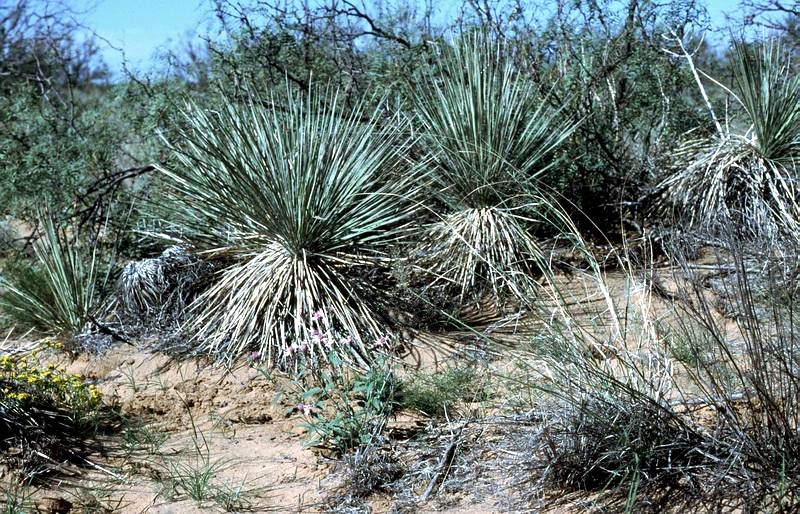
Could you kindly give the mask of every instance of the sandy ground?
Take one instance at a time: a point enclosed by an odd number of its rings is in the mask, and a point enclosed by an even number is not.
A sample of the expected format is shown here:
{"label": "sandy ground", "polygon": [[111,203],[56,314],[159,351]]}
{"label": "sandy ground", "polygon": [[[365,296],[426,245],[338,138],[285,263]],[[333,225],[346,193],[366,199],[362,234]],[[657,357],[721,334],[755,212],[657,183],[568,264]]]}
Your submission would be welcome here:
{"label": "sandy ground", "polygon": [[327,465],[304,446],[306,435],[299,427],[302,422],[299,414],[292,412],[292,398],[276,399],[280,380],[270,381],[254,368],[244,365],[232,371],[197,360],[175,362],[164,356],[122,344],[99,356],[81,356],[74,360],[62,355],[58,362],[70,373],[79,373],[97,383],[107,401],[118,404],[128,418],[146,420],[148,430],[161,434],[165,439],[158,450],[159,458],[144,455],[140,459],[153,470],[126,476],[125,482],[114,486],[113,511],[167,513],[209,512],[220,509],[199,506],[192,499],[172,503],[161,494],[163,486],[157,479],[172,460],[199,468],[207,462],[217,464],[212,481],[221,486],[245,489],[249,511],[264,512],[277,508],[281,511],[314,512],[321,498],[319,482],[326,474]]}
{"label": "sandy ground", "polygon": [[[90,470],[78,483],[36,492],[36,498],[64,498],[75,506],[70,512],[179,513],[221,512],[225,509],[213,500],[195,501],[183,495],[169,495],[169,476],[176,469],[199,468],[211,464],[214,469],[210,482],[220,491],[243,491],[241,502],[227,510],[240,512],[326,512],[337,506],[330,499],[337,486],[334,462],[306,447],[307,435],[302,427],[303,417],[294,408],[300,401],[287,376],[276,372],[268,377],[246,361],[229,370],[203,359],[176,361],[147,349],[146,341],[139,345],[118,344],[101,355],[70,356],[66,353],[47,350],[41,358],[84,376],[99,386],[107,403],[117,404],[128,418],[143,420],[148,432],[161,436],[157,448],[137,450],[135,456],[97,456],[92,460],[105,470]],[[373,512],[446,512],[452,514],[510,512],[527,512],[509,507],[509,490],[505,485],[518,470],[504,468],[503,455],[485,453],[481,458],[496,465],[474,473],[476,477],[459,492],[444,491],[427,503],[415,503],[402,509],[386,496],[376,495],[364,505]],[[648,311],[648,315],[665,319],[670,316],[669,301],[650,294],[641,283],[633,283],[621,273],[605,277],[612,297],[625,300]],[[603,298],[588,283],[564,276],[563,290],[571,288],[582,309],[591,306],[595,314],[604,312]],[[446,354],[430,351],[416,354],[417,366],[433,373],[449,359]],[[402,414],[392,421],[394,428],[422,425],[421,421]],[[502,424],[479,432],[480,437],[501,440],[505,435]],[[435,462],[442,450],[433,447],[426,457]],[[668,289],[675,286],[666,275],[661,284]],[[546,504],[540,504],[538,511],[548,511]],[[498,362],[494,366],[500,369],[508,363]],[[504,330],[494,332],[501,339]],[[586,511],[578,506],[571,511]],[[418,497],[423,491],[410,492]],[[86,508],[92,502],[97,509]]]}
{"label": "sandy ground", "polygon": [[[225,512],[215,500],[196,501],[181,495],[175,499],[167,492],[171,465],[200,468],[209,463],[214,465],[211,482],[225,491],[243,490],[242,502],[226,510],[238,512],[327,512],[337,506],[328,494],[337,488],[337,477],[330,475],[337,463],[305,446],[309,438],[302,426],[304,419],[294,408],[298,401],[289,385],[289,377],[276,372],[269,377],[247,362],[229,370],[204,360],[194,359],[175,361],[162,354],[120,343],[101,355],[82,355],[73,357],[61,351],[46,350],[39,356],[42,363],[53,363],[73,374],[81,374],[101,388],[105,402],[117,404],[129,419],[143,421],[147,432],[161,437],[156,449],[140,442],[134,455],[121,456],[119,451],[91,457],[92,462],[103,468],[102,472],[88,466],[78,481],[65,482],[62,486],[38,490],[35,495],[41,512],[59,512],[50,508],[53,499],[64,499],[73,504],[72,512],[175,513]],[[414,506],[401,512],[499,513],[491,499],[477,504],[466,494]],[[377,494],[366,503],[372,512],[396,512],[390,498]],[[391,431],[400,432],[422,425],[414,416],[399,414],[392,422]],[[434,368],[447,360],[445,355],[423,355],[425,368]]]}

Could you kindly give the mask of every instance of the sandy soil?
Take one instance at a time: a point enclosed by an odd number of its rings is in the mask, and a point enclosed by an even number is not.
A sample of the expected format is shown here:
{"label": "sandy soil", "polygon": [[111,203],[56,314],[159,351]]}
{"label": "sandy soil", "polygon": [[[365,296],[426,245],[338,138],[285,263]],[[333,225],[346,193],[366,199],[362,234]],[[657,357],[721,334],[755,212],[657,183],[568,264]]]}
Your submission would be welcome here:
{"label": "sandy soil", "polygon": [[142,457],[144,472],[125,475],[125,482],[114,486],[113,496],[114,512],[142,512],[167,513],[212,512],[219,509],[199,506],[192,499],[172,503],[160,493],[164,487],[158,479],[172,460],[200,468],[205,462],[218,463],[212,480],[218,485],[247,490],[249,511],[259,512],[272,510],[314,512],[321,499],[319,481],[326,476],[327,464],[304,446],[306,435],[300,427],[303,419],[291,409],[296,403],[293,398],[278,397],[283,377],[270,381],[254,368],[244,364],[231,371],[200,360],[176,362],[163,355],[121,344],[100,356],[81,356],[74,360],[63,354],[55,360],[70,373],[80,373],[96,383],[107,401],[118,404],[128,418],[146,420],[148,430],[161,434],[165,438],[158,451],[159,456]]}
{"label": "sandy soil", "polygon": [[[73,505],[71,512],[172,513],[222,512],[226,510],[213,500],[197,501],[183,497],[174,498],[167,492],[171,465],[199,468],[208,463],[215,464],[212,483],[227,491],[239,488],[244,491],[242,503],[227,510],[253,512],[327,512],[338,505],[329,496],[338,486],[335,462],[306,447],[307,435],[302,426],[304,419],[294,408],[299,399],[293,397],[288,376],[275,372],[269,378],[249,363],[242,363],[231,370],[200,359],[175,361],[162,354],[120,343],[101,355],[82,355],[73,357],[64,352],[45,350],[39,357],[41,364],[55,364],[71,373],[81,374],[99,386],[106,402],[117,404],[128,418],[143,421],[147,432],[163,438],[151,452],[145,443],[131,456],[116,451],[90,458],[103,472],[88,467],[78,481],[65,482],[62,486],[38,490],[35,495],[41,512],[58,512],[51,508],[52,500],[65,499]],[[491,499],[476,504],[467,494],[444,498],[401,512],[499,513]],[[394,434],[411,434],[425,424],[417,416],[401,413],[394,418],[389,429]],[[394,512],[392,500],[379,494],[365,503],[372,512]],[[418,365],[430,371],[445,362],[448,356],[422,352]]]}
{"label": "sandy soil", "polygon": [[[269,378],[250,363],[242,362],[230,370],[203,359],[176,361],[147,349],[146,341],[138,345],[118,344],[103,354],[72,357],[64,352],[45,351],[42,358],[88,378],[99,386],[107,402],[117,404],[128,418],[144,420],[146,431],[163,439],[150,451],[140,448],[134,456],[97,456],[92,460],[106,471],[91,470],[80,480],[79,487],[67,485],[37,492],[37,498],[64,498],[74,505],[72,512],[169,513],[219,512],[226,510],[213,500],[198,501],[169,494],[169,470],[189,466],[198,469],[211,463],[214,470],[211,481],[219,491],[243,491],[243,502],[227,510],[254,512],[326,512],[337,506],[330,500],[337,487],[336,463],[307,448],[302,416],[294,408],[300,400],[291,390],[289,377],[275,372]],[[478,441],[501,440],[507,435],[501,423],[489,428],[474,428],[475,447],[460,452],[483,451],[474,461],[487,461],[483,469],[464,469],[463,487],[459,490],[444,489],[427,503],[414,503],[425,487],[410,492],[413,501],[402,507],[386,496],[376,495],[364,504],[373,512],[446,512],[451,514],[517,512],[508,501],[512,490],[519,490],[519,484],[511,484],[517,472],[507,455],[487,450]],[[649,294],[642,284],[631,283],[622,273],[605,277],[612,297],[621,298],[648,309],[649,315],[667,319],[670,315],[669,300]],[[604,311],[603,298],[583,281],[563,276],[565,291],[571,288],[581,309],[592,305],[595,313]],[[433,373],[449,359],[445,353],[429,350],[415,354],[417,368]],[[406,452],[407,458],[427,459],[434,465],[446,445],[449,426],[440,428],[443,435],[426,451]],[[407,413],[400,413],[389,428],[398,433],[412,433],[426,423]],[[563,501],[557,511],[584,511],[581,501],[565,509]],[[675,286],[666,275],[661,283],[668,291]],[[498,413],[480,405],[484,417]],[[494,335],[501,339],[505,329],[498,328]],[[500,370],[508,364],[500,361],[493,364]],[[545,501],[538,511],[548,511]],[[94,502],[96,510],[86,508]]]}

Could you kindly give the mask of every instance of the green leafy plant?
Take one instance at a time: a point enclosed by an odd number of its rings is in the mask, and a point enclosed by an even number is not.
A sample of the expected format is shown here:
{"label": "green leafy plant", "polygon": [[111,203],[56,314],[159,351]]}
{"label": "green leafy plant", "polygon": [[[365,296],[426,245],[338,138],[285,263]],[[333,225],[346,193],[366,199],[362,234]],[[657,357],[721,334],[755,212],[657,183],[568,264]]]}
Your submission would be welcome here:
{"label": "green leafy plant", "polygon": [[504,53],[505,48],[487,36],[472,34],[461,37],[455,46],[443,46],[439,61],[440,75],[428,77],[414,92],[416,116],[436,195],[446,210],[424,231],[417,253],[420,257],[419,267],[425,270],[436,284],[455,289],[461,296],[488,283],[495,292],[504,284],[518,287],[525,275],[539,264],[544,256],[528,229],[548,220],[553,202],[542,193],[538,179],[557,162],[555,152],[574,129],[574,125],[537,96],[534,86],[526,80]]}
{"label": "green leafy plant", "polygon": [[350,450],[369,445],[382,431],[389,415],[395,408],[394,395],[397,381],[388,360],[382,359],[367,371],[357,371],[348,367],[333,353],[328,359],[327,367],[312,363],[303,366],[293,381],[301,390],[301,401],[291,410],[300,412],[305,418],[303,425],[309,432],[308,445],[325,450],[334,455],[342,455]]}
{"label": "green leafy plant", "polygon": [[5,353],[0,359],[0,461],[12,468],[33,478],[56,473],[68,465],[84,466],[87,455],[102,448],[102,442],[93,438],[100,433],[113,431],[117,423],[115,411],[103,405],[101,394],[96,386],[89,383],[80,375],[68,375],[65,370],[54,366],[40,367],[26,356],[13,356]]}
{"label": "green leafy plant", "polygon": [[[374,283],[389,263],[388,248],[405,234],[403,227],[415,209],[409,199],[416,187],[417,176],[405,155],[409,142],[399,135],[403,125],[400,119],[385,120],[385,128],[379,125],[380,111],[367,112],[360,106],[347,111],[336,96],[323,91],[302,96],[289,92],[285,109],[273,98],[270,102],[255,99],[243,105],[229,102],[212,112],[190,105],[185,113],[187,126],[174,148],[174,164],[163,169],[186,238],[205,249],[206,255],[228,259],[216,282],[192,304],[194,339],[202,350],[231,360],[246,349],[258,349],[265,362],[285,364],[290,361],[289,344],[305,340],[319,354],[323,349],[311,336],[314,330],[332,328],[374,339],[383,331],[375,311],[376,300],[386,296]],[[363,362],[370,359],[364,337],[356,335],[346,347],[333,340],[333,349]],[[325,318],[312,320],[311,315],[324,308]]]}
{"label": "green leafy plant", "polygon": [[96,247],[89,249],[88,255],[77,239],[68,237],[67,232],[56,227],[49,215],[43,220],[44,236],[34,244],[35,259],[32,266],[23,265],[9,268],[0,279],[4,291],[0,297],[0,307],[15,320],[46,334],[65,336],[75,335],[83,328],[97,305],[98,275],[96,256]]}

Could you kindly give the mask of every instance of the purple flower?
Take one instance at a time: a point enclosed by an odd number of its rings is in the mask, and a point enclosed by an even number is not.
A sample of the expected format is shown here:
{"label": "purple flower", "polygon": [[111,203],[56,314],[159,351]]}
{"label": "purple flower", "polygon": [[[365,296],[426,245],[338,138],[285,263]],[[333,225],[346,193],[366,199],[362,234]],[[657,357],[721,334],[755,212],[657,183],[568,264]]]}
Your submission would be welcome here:
{"label": "purple flower", "polygon": [[327,337],[325,334],[320,331],[315,329],[311,333],[311,339],[312,343],[318,345],[323,343],[326,341]]}
{"label": "purple flower", "polygon": [[296,410],[303,414],[304,415],[308,415],[312,413],[313,411],[313,405],[305,403],[300,403],[296,406]]}
{"label": "purple flower", "polygon": [[296,353],[302,353],[304,352],[309,348],[306,342],[299,343],[294,341],[287,350],[288,354],[292,355]]}
{"label": "purple flower", "polygon": [[377,339],[375,343],[375,347],[384,347],[388,346],[389,342],[389,337],[386,335],[382,335]]}
{"label": "purple flower", "polygon": [[320,309],[311,313],[311,320],[316,322],[324,318],[324,310]]}
{"label": "purple flower", "polygon": [[253,351],[248,355],[248,359],[251,361],[258,361],[261,357],[261,353],[257,351]]}

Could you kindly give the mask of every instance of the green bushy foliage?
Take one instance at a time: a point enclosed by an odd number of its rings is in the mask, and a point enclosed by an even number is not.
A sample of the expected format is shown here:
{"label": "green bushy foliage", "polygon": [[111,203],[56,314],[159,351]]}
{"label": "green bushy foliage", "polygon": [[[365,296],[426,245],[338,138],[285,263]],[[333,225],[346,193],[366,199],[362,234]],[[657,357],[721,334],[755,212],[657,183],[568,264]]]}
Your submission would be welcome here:
{"label": "green bushy foliage", "polygon": [[308,445],[339,456],[372,443],[380,437],[389,416],[396,407],[395,392],[398,382],[388,359],[380,358],[369,370],[357,370],[349,367],[332,352],[324,365],[312,358],[304,358],[292,382],[299,395],[299,403],[290,410],[303,414],[305,420],[303,424],[309,434]]}
{"label": "green bushy foliage", "polygon": [[115,425],[115,414],[103,406],[101,394],[97,387],[89,383],[81,375],[68,375],[65,370],[54,366],[40,367],[36,362],[36,350],[30,357],[5,354],[0,357],[0,452],[0,461],[19,473],[19,477],[34,480],[60,470],[67,464],[83,465],[85,456],[90,452],[98,449],[100,443],[92,439],[95,435]]}
{"label": "green bushy foliage", "polygon": [[678,0],[663,3],[645,2],[578,2],[565,6],[561,12],[536,32],[540,37],[518,41],[525,51],[527,70],[535,79],[540,90],[549,93],[552,104],[584,121],[564,146],[564,164],[542,179],[566,199],[563,204],[586,234],[601,231],[600,237],[612,236],[618,231],[620,218],[635,215],[638,202],[653,182],[673,160],[672,156],[681,135],[695,126],[712,127],[702,112],[699,95],[693,85],[692,77],[684,62],[665,53],[668,43],[664,36],[674,29],[685,37],[695,52],[695,59],[710,69],[718,63],[712,47],[690,36],[704,30],[708,18],[701,3],[694,0]]}

